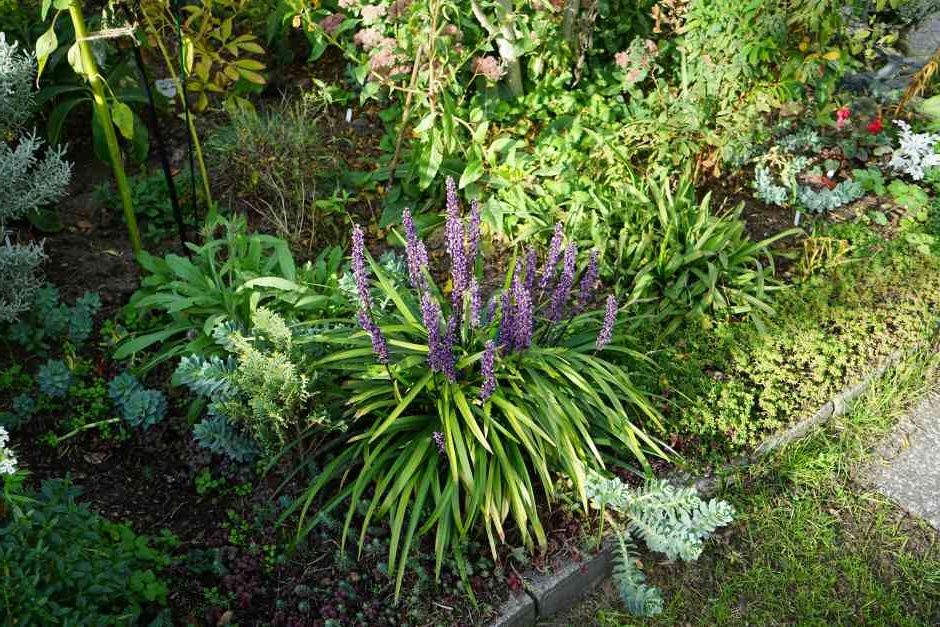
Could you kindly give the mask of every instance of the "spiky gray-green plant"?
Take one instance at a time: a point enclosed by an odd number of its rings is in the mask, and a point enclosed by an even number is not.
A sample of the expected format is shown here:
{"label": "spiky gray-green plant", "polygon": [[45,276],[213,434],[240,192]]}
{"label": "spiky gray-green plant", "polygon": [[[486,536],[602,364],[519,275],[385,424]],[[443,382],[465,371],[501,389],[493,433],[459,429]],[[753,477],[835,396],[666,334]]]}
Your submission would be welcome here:
{"label": "spiky gray-green plant", "polygon": [[147,389],[140,389],[133,393],[126,401],[121,408],[122,418],[135,427],[149,428],[164,419],[167,409],[167,402],[165,396],[159,390]]}
{"label": "spiky gray-green plant", "polygon": [[67,393],[72,381],[72,373],[65,363],[60,360],[49,360],[39,368],[36,377],[37,384],[41,392],[46,395],[55,398],[59,398],[64,397]]}
{"label": "spiky gray-green plant", "polygon": [[259,450],[251,438],[240,432],[231,425],[226,417],[222,415],[210,415],[194,426],[193,436],[198,445],[218,455],[224,455],[237,462],[244,463],[250,463],[259,457]]}
{"label": "spiky gray-green plant", "polygon": [[125,371],[113,379],[108,386],[108,395],[115,404],[122,418],[132,426],[147,428],[163,420],[167,410],[167,402],[163,393],[157,390],[145,389],[136,377]]}
{"label": "spiky gray-green plant", "polygon": [[[698,558],[703,548],[703,541],[719,527],[730,523],[733,518],[734,510],[727,502],[713,499],[706,502],[698,496],[694,488],[678,488],[664,481],[655,480],[638,489],[630,488],[617,478],[605,478],[595,473],[586,478],[585,489],[588,497],[601,514],[612,521],[618,544],[618,553],[614,571],[614,576],[622,598],[630,611],[643,616],[652,616],[662,611],[662,598],[657,590],[648,586],[638,568],[631,537],[639,537],[653,550],[664,553],[668,559],[680,559],[690,561]],[[608,509],[619,515],[609,516]]]}

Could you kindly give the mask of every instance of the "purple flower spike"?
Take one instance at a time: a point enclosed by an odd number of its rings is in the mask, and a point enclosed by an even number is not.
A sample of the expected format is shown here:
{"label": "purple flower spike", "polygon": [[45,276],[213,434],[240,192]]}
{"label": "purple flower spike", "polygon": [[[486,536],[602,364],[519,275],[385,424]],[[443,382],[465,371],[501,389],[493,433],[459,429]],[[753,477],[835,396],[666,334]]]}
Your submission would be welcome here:
{"label": "purple flower spike", "polygon": [[570,290],[573,284],[576,267],[577,249],[575,243],[570,243],[565,251],[562,274],[556,286],[552,299],[549,315],[550,320],[554,323],[560,319]]}
{"label": "purple flower spike", "polygon": [[531,247],[527,250],[526,263],[526,271],[524,284],[527,290],[532,291],[536,274],[537,258],[537,253],[535,249]]}
{"label": "purple flower spike", "polygon": [[433,371],[445,373],[449,380],[456,381],[455,363],[452,351],[452,347],[454,342],[453,333],[449,325],[446,337],[441,336],[440,328],[442,316],[440,307],[435,299],[430,294],[426,293],[422,297],[422,317],[424,325],[428,332],[428,362]]}
{"label": "purple flower spike", "polygon": [[534,311],[532,298],[530,292],[526,290],[517,273],[512,284],[513,313],[512,342],[513,350],[520,351],[525,350],[531,345],[534,323]]}
{"label": "purple flower spike", "polygon": [[602,350],[611,340],[613,328],[616,320],[617,310],[617,303],[614,295],[609,295],[606,302],[606,310],[603,324],[596,341],[596,347],[598,351]]}
{"label": "purple flower spike", "polygon": [[495,360],[496,344],[492,339],[486,342],[485,349],[481,361],[481,374],[483,378],[483,383],[481,387],[479,399],[483,402],[487,401],[492,395],[496,388],[495,369]]}
{"label": "purple flower spike", "polygon": [[454,292],[461,296],[466,286],[468,267],[465,248],[465,234],[461,214],[461,208],[457,195],[456,184],[451,176],[446,179],[447,210],[445,231],[447,251],[451,259],[451,272]]}
{"label": "purple flower spike", "polygon": [[443,455],[446,454],[446,450],[444,436],[443,432],[436,431],[432,433],[432,438],[439,451],[439,453]]}
{"label": "purple flower spike", "polygon": [[364,309],[359,309],[358,316],[360,326],[370,335],[372,343],[372,349],[376,356],[378,362],[384,365],[389,365],[389,357],[388,348],[381,330]]}
{"label": "purple flower spike", "polygon": [[472,328],[478,328],[481,322],[480,317],[482,303],[479,285],[475,277],[472,277],[468,286],[469,296],[469,303],[470,317],[469,321]]}
{"label": "purple flower spike", "polygon": [[424,243],[418,238],[410,210],[407,208],[403,210],[402,221],[406,236],[406,256],[412,285],[416,290],[423,291],[427,289],[427,283],[424,272],[428,265],[428,256]]}
{"label": "purple flower spike", "polygon": [[546,290],[554,277],[556,267],[560,257],[563,238],[562,227],[561,222],[557,222],[554,228],[554,232],[543,269],[541,280],[539,286],[542,291]]}
{"label": "purple flower spike", "polygon": [[588,266],[581,280],[579,294],[575,309],[576,314],[581,312],[587,304],[591,301],[598,277],[598,251],[594,250],[591,253]]}
{"label": "purple flower spike", "polygon": [[367,310],[371,309],[371,302],[368,283],[369,279],[366,268],[364,238],[363,233],[358,224],[354,224],[352,234],[352,267],[357,285],[358,293],[362,307]]}

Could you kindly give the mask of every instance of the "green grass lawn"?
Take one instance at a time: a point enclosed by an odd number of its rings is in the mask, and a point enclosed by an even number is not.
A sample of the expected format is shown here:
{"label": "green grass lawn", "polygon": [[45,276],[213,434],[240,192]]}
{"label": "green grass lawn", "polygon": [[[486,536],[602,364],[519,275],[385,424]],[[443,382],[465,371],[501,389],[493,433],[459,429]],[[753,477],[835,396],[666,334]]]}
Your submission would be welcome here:
{"label": "green grass lawn", "polygon": [[[741,474],[738,484],[725,488],[720,496],[734,504],[738,519],[715,538],[697,563],[660,564],[652,553],[644,554],[644,565],[652,583],[662,587],[666,604],[662,615],[648,624],[664,625],[754,625],[787,624],[814,625],[940,625],[940,535],[922,521],[912,518],[885,498],[860,484],[857,474],[870,457],[870,449],[930,387],[940,385],[940,359],[935,350],[919,354],[875,384],[848,415]],[[623,625],[647,624],[625,612],[610,581],[570,614],[544,624]]]}

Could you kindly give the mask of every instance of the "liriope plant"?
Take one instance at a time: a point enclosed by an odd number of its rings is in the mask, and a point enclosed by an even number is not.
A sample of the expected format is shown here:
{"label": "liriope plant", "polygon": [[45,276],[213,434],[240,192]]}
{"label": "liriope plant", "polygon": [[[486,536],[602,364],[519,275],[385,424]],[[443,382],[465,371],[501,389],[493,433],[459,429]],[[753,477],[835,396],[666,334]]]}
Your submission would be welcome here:
{"label": "liriope plant", "polygon": [[690,561],[697,559],[703,550],[703,541],[719,527],[729,524],[733,520],[734,510],[728,503],[714,499],[707,501],[700,498],[694,488],[678,488],[663,480],[654,480],[639,488],[631,488],[615,477],[605,478],[596,472],[589,475],[586,482],[586,490],[592,505],[602,513],[599,534],[603,535],[604,521],[611,521],[617,543],[613,574],[624,604],[634,614],[647,617],[659,614],[662,610],[663,600],[659,589],[647,585],[644,573],[638,567],[633,538],[642,539],[650,549],[663,553],[670,560],[680,559]]}
{"label": "liriope plant", "polygon": [[[450,264],[449,291],[438,288],[429,269],[427,252],[406,209],[403,218],[410,289],[396,287],[366,250],[361,229],[353,228],[352,264],[358,289],[358,320],[320,332],[314,330],[296,340],[335,347],[311,366],[319,371],[333,371],[346,390],[351,437],[281,519],[299,514],[298,540],[341,503],[349,502],[341,540],[346,543],[356,510],[365,502],[359,547],[374,519],[387,519],[391,529],[388,563],[399,593],[410,551],[417,537],[433,533],[437,575],[446,554],[453,557],[463,577],[466,573],[460,544],[477,531],[484,531],[493,552],[511,531],[531,550],[546,548],[546,534],[538,512],[540,501],[555,498],[555,478],[560,474],[569,477],[585,510],[588,506],[585,482],[589,473],[616,457],[649,468],[648,455],[665,456],[664,450],[648,429],[660,427],[660,416],[615,357],[643,357],[630,349],[615,297],[597,299],[597,254],[593,254],[576,285],[577,246],[565,243],[561,225],[557,225],[546,257],[541,263],[533,249],[512,262],[501,284],[489,290],[483,286],[480,253],[480,206],[472,204],[469,220],[464,220],[453,180],[448,180],[446,235]],[[374,306],[373,283],[394,305],[386,309]],[[599,311],[590,307],[597,300],[605,304]]]}

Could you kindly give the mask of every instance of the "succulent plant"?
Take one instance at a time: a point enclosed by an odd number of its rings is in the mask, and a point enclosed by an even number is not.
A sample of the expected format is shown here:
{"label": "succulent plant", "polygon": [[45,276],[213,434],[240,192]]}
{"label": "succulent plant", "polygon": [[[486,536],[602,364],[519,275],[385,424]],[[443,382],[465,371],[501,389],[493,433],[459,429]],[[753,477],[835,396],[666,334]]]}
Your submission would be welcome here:
{"label": "succulent plant", "polygon": [[72,381],[72,373],[63,361],[57,360],[49,360],[39,368],[36,379],[41,392],[46,395],[55,398],[59,398],[64,397],[67,393]]}
{"label": "succulent plant", "polygon": [[247,463],[252,461],[258,457],[259,451],[252,439],[236,430],[229,422],[225,416],[216,414],[206,418],[194,426],[193,435],[196,442],[202,447],[207,449],[216,454],[225,455],[237,462]]}
{"label": "succulent plant", "polygon": [[128,372],[123,372],[110,381],[108,385],[108,395],[122,413],[127,402],[134,394],[143,389],[142,385],[133,375]]}
{"label": "succulent plant", "polygon": [[30,395],[23,393],[14,398],[11,406],[12,412],[22,419],[24,420],[32,417],[36,410],[36,402]]}
{"label": "succulent plant", "polygon": [[130,396],[122,406],[122,416],[131,426],[148,428],[163,420],[166,414],[167,402],[163,393],[157,390],[145,389],[139,389]]}

